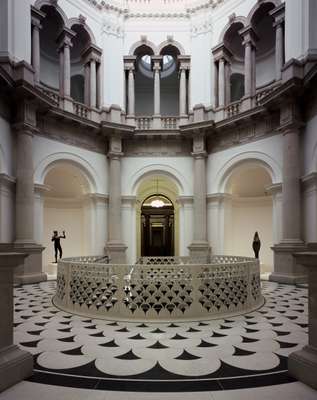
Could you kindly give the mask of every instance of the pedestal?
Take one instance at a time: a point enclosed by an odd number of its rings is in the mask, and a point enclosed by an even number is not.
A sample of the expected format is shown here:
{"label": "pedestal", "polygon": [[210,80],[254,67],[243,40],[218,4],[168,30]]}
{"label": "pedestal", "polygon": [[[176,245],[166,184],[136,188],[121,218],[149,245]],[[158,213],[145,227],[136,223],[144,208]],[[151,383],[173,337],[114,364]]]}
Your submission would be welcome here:
{"label": "pedestal", "polygon": [[125,264],[126,262],[126,253],[127,245],[126,247],[123,243],[117,242],[108,242],[106,245],[106,251],[110,259],[110,263],[113,264]]}
{"label": "pedestal", "polygon": [[208,242],[199,242],[197,241],[192,243],[192,244],[188,246],[190,257],[195,258],[193,259],[197,258],[197,262],[199,259],[199,263],[205,263],[203,262],[209,263],[210,259],[211,249]]}
{"label": "pedestal", "polygon": [[274,252],[274,272],[270,275],[269,280],[281,283],[290,284],[304,283],[307,282],[307,272],[304,267],[299,264],[296,260],[293,253],[298,252],[305,251],[306,247],[302,241],[297,243],[288,244],[281,243],[272,247],[272,249]]}
{"label": "pedestal", "polygon": [[27,258],[25,258],[23,265],[19,266],[15,271],[14,278],[15,283],[20,284],[30,284],[45,281],[47,280],[47,274],[42,271],[42,253],[45,248],[40,245],[35,245],[15,243],[13,246],[13,251],[20,253],[25,253],[29,254]]}
{"label": "pedestal", "polygon": [[33,358],[31,354],[25,351],[21,350],[13,344],[13,278],[14,268],[24,263],[27,254],[15,253],[0,253],[0,313],[1,317],[0,332],[0,391],[1,391],[26,378],[33,374]]}
{"label": "pedestal", "polygon": [[[298,263],[308,268],[309,300],[308,310],[309,312],[308,321],[309,330],[308,334],[309,336],[308,345],[301,350],[293,353],[289,356],[288,365],[289,373],[297,379],[314,388],[317,389],[317,251],[310,251],[300,253],[295,253],[294,256]],[[310,246],[307,247],[310,250]]]}
{"label": "pedestal", "polygon": [[153,129],[161,129],[161,115],[154,115],[153,118]]}

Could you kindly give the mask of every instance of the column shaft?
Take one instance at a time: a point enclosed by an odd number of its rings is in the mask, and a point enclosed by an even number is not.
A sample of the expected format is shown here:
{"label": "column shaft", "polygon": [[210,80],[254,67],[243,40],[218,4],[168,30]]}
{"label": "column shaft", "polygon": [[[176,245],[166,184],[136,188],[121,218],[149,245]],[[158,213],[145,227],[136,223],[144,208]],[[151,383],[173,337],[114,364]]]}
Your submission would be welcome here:
{"label": "column shaft", "polygon": [[214,63],[214,104],[216,108],[218,107],[219,103],[219,74],[218,63]]}
{"label": "column shaft", "polygon": [[207,215],[206,190],[206,171],[205,156],[194,156],[194,241],[201,242],[207,242],[207,228],[206,219]]}
{"label": "column shaft", "polygon": [[135,113],[135,90],[134,73],[133,69],[129,69],[128,74],[128,115],[129,115],[133,116]]}
{"label": "column shaft", "polygon": [[40,81],[40,39],[39,26],[35,25],[32,25],[32,65],[34,69],[34,77],[35,83],[39,83]]}
{"label": "column shaft", "polygon": [[64,96],[64,52],[62,47],[59,51],[59,92],[62,97]]}
{"label": "column shaft", "polygon": [[17,133],[17,157],[16,180],[16,242],[21,243],[34,243],[34,229],[33,225],[34,211],[34,193],[33,170],[33,138],[31,133],[22,130]]}
{"label": "column shaft", "polygon": [[64,75],[63,79],[64,91],[64,96],[66,97],[70,97],[70,79],[71,73],[70,68],[71,70],[70,59],[70,47],[68,44],[64,44]]}
{"label": "column shaft", "polygon": [[112,242],[121,242],[121,161],[120,156],[110,156],[110,170],[109,193],[109,236],[108,240]]}
{"label": "column shaft", "polygon": [[160,72],[158,68],[154,68],[154,115],[160,115]]}
{"label": "column shaft", "polygon": [[301,205],[300,192],[300,164],[298,155],[299,155],[299,131],[295,128],[286,131],[283,137],[283,174],[282,195],[283,213],[282,211],[283,223],[283,241],[299,241],[301,236],[300,218],[301,214],[300,209]]}
{"label": "column shaft", "polygon": [[250,97],[252,94],[252,47],[250,41],[245,44],[245,94],[246,97]]}
{"label": "column shaft", "polygon": [[90,105],[90,64],[88,63],[86,63],[84,69],[84,101],[86,105]]}
{"label": "column shaft", "polygon": [[276,80],[280,80],[282,77],[282,70],[281,72],[284,62],[284,38],[283,25],[280,23],[276,25],[276,44],[275,48],[276,54],[275,56],[276,60]]}
{"label": "column shaft", "polygon": [[185,115],[187,114],[186,109],[186,99],[187,95],[186,90],[186,70],[182,68],[180,71],[179,93],[179,114],[181,115]]}
{"label": "column shaft", "polygon": [[90,107],[95,108],[96,108],[96,62],[93,58],[90,62]]}
{"label": "column shaft", "polygon": [[230,84],[231,68],[229,63],[227,62],[226,61],[225,68],[225,105],[227,105],[230,103],[231,99],[231,95],[230,91],[231,87]]}
{"label": "column shaft", "polygon": [[101,66],[99,62],[96,67],[97,68],[97,72],[96,89],[96,99],[97,105],[96,103],[97,108],[101,108],[101,102],[102,104],[101,97]]}
{"label": "column shaft", "polygon": [[219,77],[218,75],[219,81],[218,87],[219,93],[219,107],[224,107],[225,105],[225,61],[222,57],[219,61]]}

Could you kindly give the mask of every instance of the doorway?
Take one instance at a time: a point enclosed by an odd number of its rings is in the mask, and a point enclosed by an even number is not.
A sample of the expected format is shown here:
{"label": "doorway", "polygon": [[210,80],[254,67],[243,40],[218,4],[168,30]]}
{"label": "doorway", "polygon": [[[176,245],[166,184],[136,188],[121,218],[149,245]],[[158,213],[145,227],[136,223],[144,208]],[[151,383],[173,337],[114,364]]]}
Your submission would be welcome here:
{"label": "doorway", "polygon": [[152,195],[145,199],[141,208],[141,256],[172,256],[175,254],[174,245],[174,206],[170,199],[163,195]]}

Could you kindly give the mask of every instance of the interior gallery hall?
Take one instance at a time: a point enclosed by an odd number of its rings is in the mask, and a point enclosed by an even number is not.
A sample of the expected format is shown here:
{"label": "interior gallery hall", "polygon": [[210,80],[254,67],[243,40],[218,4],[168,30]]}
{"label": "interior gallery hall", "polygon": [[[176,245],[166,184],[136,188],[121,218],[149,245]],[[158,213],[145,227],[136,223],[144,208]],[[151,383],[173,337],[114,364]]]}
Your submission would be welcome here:
{"label": "interior gallery hall", "polygon": [[317,400],[317,0],[0,0],[0,400],[249,400]]}

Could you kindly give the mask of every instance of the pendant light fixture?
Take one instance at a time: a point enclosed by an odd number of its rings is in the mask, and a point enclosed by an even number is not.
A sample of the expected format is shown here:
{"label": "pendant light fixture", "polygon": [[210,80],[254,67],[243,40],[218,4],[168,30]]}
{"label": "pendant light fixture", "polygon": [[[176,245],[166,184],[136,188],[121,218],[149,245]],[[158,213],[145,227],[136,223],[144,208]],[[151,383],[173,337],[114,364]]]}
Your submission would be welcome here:
{"label": "pendant light fixture", "polygon": [[159,208],[164,207],[164,202],[160,199],[159,195],[158,186],[158,179],[157,177],[156,184],[156,193],[154,198],[151,202],[151,206],[155,208]]}

